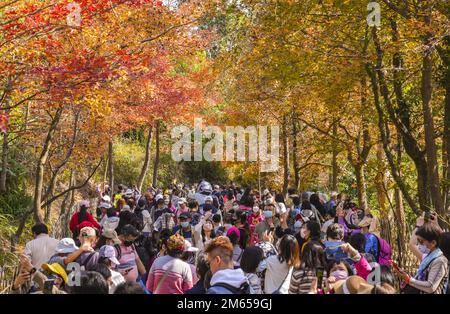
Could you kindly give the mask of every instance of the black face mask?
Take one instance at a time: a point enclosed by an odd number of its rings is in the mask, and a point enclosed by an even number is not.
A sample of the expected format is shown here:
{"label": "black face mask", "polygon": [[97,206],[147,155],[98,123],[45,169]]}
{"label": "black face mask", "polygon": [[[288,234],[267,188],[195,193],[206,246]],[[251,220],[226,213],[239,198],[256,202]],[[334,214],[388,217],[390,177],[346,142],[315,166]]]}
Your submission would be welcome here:
{"label": "black face mask", "polygon": [[128,247],[132,245],[134,241],[124,241],[123,245],[124,244],[127,248]]}

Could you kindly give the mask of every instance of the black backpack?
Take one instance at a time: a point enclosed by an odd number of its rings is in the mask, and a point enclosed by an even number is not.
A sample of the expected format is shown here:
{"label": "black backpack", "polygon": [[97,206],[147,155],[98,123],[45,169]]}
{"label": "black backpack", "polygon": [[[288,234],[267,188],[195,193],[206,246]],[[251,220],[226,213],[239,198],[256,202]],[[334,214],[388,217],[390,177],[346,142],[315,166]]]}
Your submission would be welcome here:
{"label": "black backpack", "polygon": [[245,282],[238,288],[235,287],[226,283],[221,282],[211,286],[214,287],[222,287],[228,290],[234,294],[250,294],[250,285],[246,282]]}

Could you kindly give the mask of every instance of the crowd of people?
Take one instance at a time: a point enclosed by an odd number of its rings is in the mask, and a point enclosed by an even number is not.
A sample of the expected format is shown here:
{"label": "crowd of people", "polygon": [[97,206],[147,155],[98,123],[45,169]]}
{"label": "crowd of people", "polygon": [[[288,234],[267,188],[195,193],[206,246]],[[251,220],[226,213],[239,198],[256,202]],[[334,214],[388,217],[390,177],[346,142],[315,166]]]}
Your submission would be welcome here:
{"label": "crowd of people", "polygon": [[150,188],[143,194],[136,189],[119,185],[115,192],[108,188],[98,189],[98,203],[92,204],[83,200],[71,218],[69,226],[73,238],[55,239],[49,236],[47,226],[39,222],[31,228],[35,239],[27,243],[20,257],[20,270],[11,289],[12,293],[87,294],[291,294],[449,294],[448,279],[450,253],[450,233],[441,230],[434,214],[419,217],[408,247],[420,263],[416,274],[408,274],[392,260],[392,251],[388,242],[380,236],[378,219],[367,209],[361,209],[344,195],[333,192],[329,195],[307,192],[299,193],[291,188],[286,195],[265,189],[262,193],[249,187],[242,189],[232,184],[225,186],[213,185],[203,180],[194,186],[176,185],[165,191]]}

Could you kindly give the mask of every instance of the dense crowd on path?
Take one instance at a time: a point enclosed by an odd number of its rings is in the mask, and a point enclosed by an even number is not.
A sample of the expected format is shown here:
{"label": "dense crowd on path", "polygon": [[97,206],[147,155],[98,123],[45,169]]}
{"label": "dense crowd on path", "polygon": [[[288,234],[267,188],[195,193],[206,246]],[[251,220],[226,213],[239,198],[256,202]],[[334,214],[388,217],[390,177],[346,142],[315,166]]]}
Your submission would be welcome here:
{"label": "dense crowd on path", "polygon": [[55,239],[49,236],[47,226],[39,222],[31,228],[35,239],[26,244],[24,251],[20,256],[20,269],[11,288],[11,293],[84,294],[265,294],[449,294],[448,279],[450,252],[450,233],[441,230],[434,214],[419,216],[408,247],[421,264],[415,274],[408,274],[393,261],[390,244],[380,236],[378,219],[367,210],[362,210],[344,195],[333,192],[328,196],[323,193],[299,192],[292,189],[286,195],[265,189],[262,193],[249,187],[242,189],[232,184],[225,186],[213,185],[203,180],[194,186],[174,185],[165,191],[150,188],[145,193],[120,185],[116,191],[98,189],[98,201],[95,205],[83,200],[69,222],[73,238]]}

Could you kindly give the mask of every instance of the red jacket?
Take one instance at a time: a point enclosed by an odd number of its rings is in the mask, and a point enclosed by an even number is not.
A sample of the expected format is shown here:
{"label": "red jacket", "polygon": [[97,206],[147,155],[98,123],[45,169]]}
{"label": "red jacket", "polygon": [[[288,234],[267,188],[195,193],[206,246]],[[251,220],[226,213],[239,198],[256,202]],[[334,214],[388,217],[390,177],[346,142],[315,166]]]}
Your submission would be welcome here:
{"label": "red jacket", "polygon": [[87,226],[95,228],[99,230],[101,229],[101,227],[98,223],[93,217],[90,213],[86,213],[86,217],[85,221],[81,222],[81,225],[78,221],[79,212],[78,212],[74,214],[73,215],[70,221],[69,227],[72,233],[77,232],[82,228]]}

